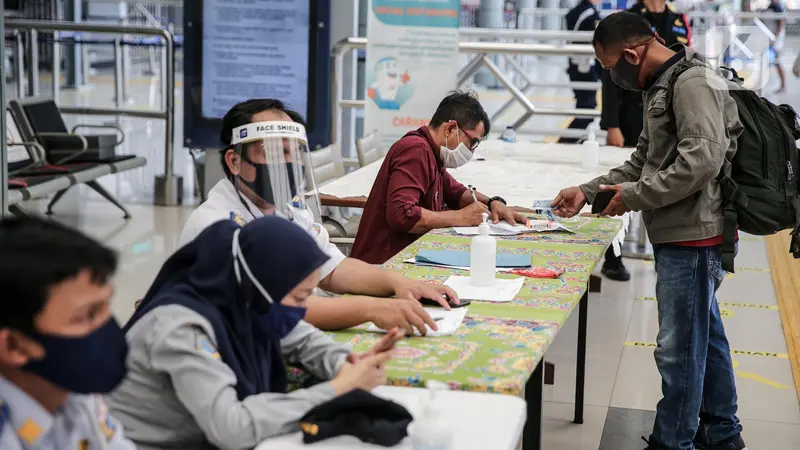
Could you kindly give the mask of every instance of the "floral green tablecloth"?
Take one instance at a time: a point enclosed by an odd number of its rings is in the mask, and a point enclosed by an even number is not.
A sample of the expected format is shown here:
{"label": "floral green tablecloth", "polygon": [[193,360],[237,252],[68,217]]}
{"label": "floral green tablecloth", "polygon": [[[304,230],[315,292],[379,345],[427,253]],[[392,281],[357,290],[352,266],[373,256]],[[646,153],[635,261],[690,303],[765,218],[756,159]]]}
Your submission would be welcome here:
{"label": "floral green tablecloth", "polygon": [[[566,223],[576,234],[560,232],[538,233],[498,238],[498,252],[532,254],[532,265],[564,269],[565,273],[558,279],[552,280],[527,278],[517,298],[509,303],[474,302],[468,306],[468,316],[456,335],[443,337],[408,338],[398,343],[395,356],[388,366],[389,383],[393,385],[422,387],[427,380],[445,381],[454,389],[496,392],[520,395],[526,381],[585,292],[590,274],[621,227],[621,221],[612,219],[592,219],[580,217]],[[471,238],[457,235],[449,228],[428,233],[386,263],[383,267],[401,272],[414,279],[443,282],[452,274],[468,275],[468,271],[419,266],[402,262],[415,256],[419,249],[439,249],[469,251]],[[330,334],[338,341],[350,341],[357,351],[365,351],[380,338],[379,334],[366,332],[364,326]],[[510,274],[498,274],[504,278],[518,277]]]}

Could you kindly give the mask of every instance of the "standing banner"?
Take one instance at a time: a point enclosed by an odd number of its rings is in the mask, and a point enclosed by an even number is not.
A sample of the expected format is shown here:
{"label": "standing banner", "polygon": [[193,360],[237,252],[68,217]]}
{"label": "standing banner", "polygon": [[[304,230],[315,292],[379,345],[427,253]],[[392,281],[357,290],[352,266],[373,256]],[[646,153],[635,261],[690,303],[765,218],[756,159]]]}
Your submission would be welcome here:
{"label": "standing banner", "polygon": [[367,25],[366,79],[365,134],[377,129],[381,133],[384,148],[388,148],[408,131],[427,125],[438,104],[447,93],[457,88],[457,76],[459,68],[459,50],[460,0],[371,0]]}

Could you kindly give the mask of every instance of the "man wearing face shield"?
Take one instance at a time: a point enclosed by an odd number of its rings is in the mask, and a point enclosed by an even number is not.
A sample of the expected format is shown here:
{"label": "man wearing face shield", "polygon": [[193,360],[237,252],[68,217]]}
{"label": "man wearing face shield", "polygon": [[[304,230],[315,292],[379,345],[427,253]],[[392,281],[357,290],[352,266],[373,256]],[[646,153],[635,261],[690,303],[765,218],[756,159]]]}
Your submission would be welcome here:
{"label": "man wearing face shield", "polygon": [[408,133],[393,145],[385,158],[369,195],[352,251],[351,256],[373,264],[382,264],[429,230],[457,226],[473,226],[481,224],[483,213],[489,214],[495,223],[505,219],[512,224],[527,222],[524,217],[507,206],[501,197],[489,197],[479,192],[469,190],[450,175],[445,169],[460,167],[470,161],[476,148],[489,131],[489,119],[475,94],[455,91],[442,100],[428,125]]}
{"label": "man wearing face shield", "polygon": [[617,216],[629,211],[642,211],[648,234],[653,245],[657,278],[655,287],[659,327],[655,360],[662,379],[662,398],[656,406],[656,417],[647,450],[745,450],[737,410],[737,395],[729,346],[715,294],[725,277],[722,261],[724,214],[722,189],[717,177],[735,153],[743,128],[735,101],[728,92],[730,88],[701,55],[686,46],[675,50],[666,47],[643,18],[633,13],[618,12],[601,21],[595,32],[593,42],[597,58],[615,82],[626,88],[643,91],[645,124],[636,148],[627,162],[604,175],[581,185],[562,190],[552,204],[556,214],[565,217],[574,216],[601,191],[614,192],[613,197],[601,216]]}
{"label": "man wearing face shield", "polygon": [[387,271],[352,258],[346,258],[330,240],[326,229],[314,220],[314,213],[320,210],[315,197],[308,198],[301,194],[315,190],[313,179],[306,179],[304,165],[307,160],[307,144],[304,127],[298,114],[288,109],[277,99],[253,99],[235,105],[223,119],[221,138],[224,149],[221,156],[223,169],[227,177],[212,188],[206,201],[191,214],[180,237],[180,247],[190,242],[207,227],[220,220],[232,220],[242,225],[264,215],[275,214],[286,218],[309,233],[330,258],[321,268],[322,275],[319,287],[329,292],[340,294],[358,294],[339,298],[309,296],[306,321],[323,330],[336,330],[371,322],[385,329],[398,327],[410,333],[415,328],[424,334],[427,326],[435,330],[436,324],[417,301],[422,298],[431,298],[446,304],[443,294],[457,300],[455,292],[445,286],[428,284],[412,280],[398,273]]}

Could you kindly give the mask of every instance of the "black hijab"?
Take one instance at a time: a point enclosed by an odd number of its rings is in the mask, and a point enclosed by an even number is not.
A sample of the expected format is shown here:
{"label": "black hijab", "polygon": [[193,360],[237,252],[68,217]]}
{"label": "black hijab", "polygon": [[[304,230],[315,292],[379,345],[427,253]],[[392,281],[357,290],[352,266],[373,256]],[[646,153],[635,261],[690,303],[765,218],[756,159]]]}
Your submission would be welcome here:
{"label": "black hijab", "polygon": [[[273,300],[278,303],[301,282],[330,259],[306,232],[286,219],[268,215],[241,227],[232,221],[220,221],[207,228],[198,237],[175,253],[163,266],[142,302],[123,329],[127,332],[143,315],[160,306],[176,304],[184,306],[200,314],[210,322],[214,330],[217,348],[223,361],[233,370],[237,377],[236,391],[240,400],[248,396],[265,392],[286,392],[286,372],[280,350],[280,343],[265,317],[272,307],[250,279],[250,273]],[[238,237],[238,248],[249,269],[245,271],[234,255],[234,237]],[[241,282],[237,281],[236,270],[240,272]]]}

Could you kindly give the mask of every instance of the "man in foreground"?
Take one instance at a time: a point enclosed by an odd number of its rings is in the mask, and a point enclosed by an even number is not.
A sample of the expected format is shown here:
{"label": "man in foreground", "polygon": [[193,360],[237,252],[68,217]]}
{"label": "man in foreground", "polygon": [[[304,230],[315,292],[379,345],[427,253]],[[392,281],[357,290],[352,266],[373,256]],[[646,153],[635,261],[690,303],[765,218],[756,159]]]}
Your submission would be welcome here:
{"label": "man in foreground", "polygon": [[[206,201],[191,214],[180,237],[181,247],[191,241],[207,227],[220,220],[234,220],[242,225],[266,214],[276,214],[287,218],[307,231],[330,258],[321,269],[322,277],[319,287],[334,294],[360,294],[336,299],[313,295],[307,300],[308,309],[305,320],[322,330],[336,330],[371,322],[384,329],[398,327],[411,334],[415,328],[425,335],[426,325],[435,330],[436,324],[417,301],[421,298],[430,298],[445,303],[443,293],[457,300],[455,292],[445,286],[426,284],[343,255],[334,244],[330,243],[328,233],[322,225],[316,222],[298,194],[315,190],[310,180],[305,180],[303,165],[307,148],[304,128],[295,112],[289,110],[277,99],[253,99],[235,105],[224,117],[220,139],[224,147],[221,157],[225,178],[212,188]],[[244,136],[237,135],[234,143],[233,130],[244,126]],[[256,139],[256,133],[266,133]],[[398,298],[378,298],[394,296]]]}
{"label": "man in foreground", "polygon": [[[605,175],[580,186],[562,190],[552,204],[557,215],[567,217],[575,215],[601,191],[614,191],[614,196],[601,215],[614,216],[633,210],[643,212],[649,238],[654,245],[659,328],[655,361],[662,378],[662,399],[658,403],[654,427],[647,450],[744,450],[746,446],[740,435],[742,428],[737,417],[737,396],[729,347],[715,294],[725,276],[722,266],[723,197],[716,178],[726,161],[732,159],[742,127],[735,102],[728,93],[725,82],[706,65],[704,59],[685,46],[676,52],[664,46],[647,21],[637,14],[621,11],[602,20],[595,32],[593,43],[598,59],[614,81],[626,89],[644,91],[645,117],[644,130],[629,161]],[[691,67],[674,80],[672,75],[687,65]],[[664,94],[672,89],[672,101],[666,104]]]}
{"label": "man in foreground", "polygon": [[372,264],[382,264],[430,230],[455,226],[475,226],[480,224],[484,213],[489,214],[495,223],[506,219],[510,224],[527,223],[525,218],[507,206],[501,197],[490,197],[469,189],[454,179],[445,169],[460,167],[470,161],[476,148],[489,131],[489,119],[476,96],[471,93],[453,92],[442,100],[428,125],[408,133],[393,145],[385,158],[369,195],[352,251],[352,256]]}
{"label": "man in foreground", "polygon": [[117,265],[117,256],[110,250],[77,232],[52,222],[26,218],[0,220],[0,314],[0,447],[4,450],[40,449],[44,450],[85,449],[134,450],[134,445],[124,437],[117,421],[110,415],[101,395],[109,393],[121,383],[126,373],[127,345],[122,331],[111,315],[109,305],[113,290],[110,282]]}

